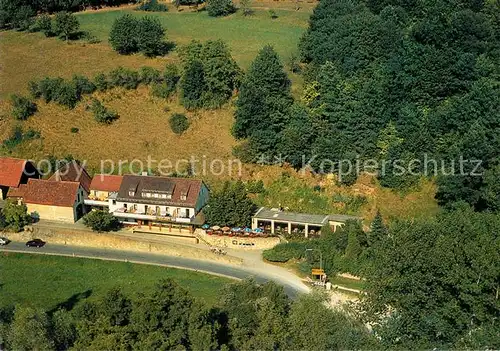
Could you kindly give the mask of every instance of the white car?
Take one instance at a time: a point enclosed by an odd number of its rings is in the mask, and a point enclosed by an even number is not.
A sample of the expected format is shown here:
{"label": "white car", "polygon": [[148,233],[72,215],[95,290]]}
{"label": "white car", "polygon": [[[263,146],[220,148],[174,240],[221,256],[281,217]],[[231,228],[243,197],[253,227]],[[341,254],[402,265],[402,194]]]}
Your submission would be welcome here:
{"label": "white car", "polygon": [[0,237],[0,246],[2,246],[7,245],[10,241],[10,240],[4,237]]}

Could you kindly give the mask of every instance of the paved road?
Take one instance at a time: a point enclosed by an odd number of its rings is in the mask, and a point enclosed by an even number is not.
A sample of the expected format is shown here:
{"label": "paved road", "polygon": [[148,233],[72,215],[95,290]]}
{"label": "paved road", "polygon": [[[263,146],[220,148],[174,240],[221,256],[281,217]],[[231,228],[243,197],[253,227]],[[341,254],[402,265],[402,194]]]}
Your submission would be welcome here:
{"label": "paved road", "polygon": [[260,283],[273,280],[284,286],[285,290],[289,296],[294,297],[299,293],[307,292],[308,288],[300,282],[298,278],[295,280],[284,274],[277,274],[271,270],[267,271],[257,267],[228,265],[208,261],[196,260],[187,258],[148,253],[114,250],[104,248],[100,249],[83,247],[51,244],[47,243],[43,248],[34,248],[26,247],[24,243],[18,242],[11,242],[9,245],[0,247],[0,252],[4,251],[19,252],[27,253],[90,258],[107,260],[124,261],[146,264],[167,266],[177,268],[186,269],[238,279],[243,279],[247,277],[252,276]]}

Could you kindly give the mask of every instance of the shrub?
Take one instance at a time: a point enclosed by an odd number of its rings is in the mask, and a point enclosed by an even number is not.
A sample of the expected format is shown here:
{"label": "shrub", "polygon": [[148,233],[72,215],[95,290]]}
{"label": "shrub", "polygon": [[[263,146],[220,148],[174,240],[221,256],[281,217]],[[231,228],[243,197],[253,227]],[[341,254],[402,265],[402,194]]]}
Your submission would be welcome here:
{"label": "shrub", "polygon": [[157,0],[147,0],[144,2],[136,8],[136,10],[154,12],[166,12],[169,10],[168,9],[167,5],[160,3],[159,4]]}
{"label": "shrub", "polygon": [[17,125],[13,127],[10,135],[7,139],[3,140],[2,145],[5,149],[11,150],[13,149],[23,141],[23,131],[21,125]]}
{"label": "shrub", "polygon": [[140,81],[138,72],[120,67],[110,72],[109,77],[109,81],[111,86],[118,87],[123,87],[127,89],[136,89]]}
{"label": "shrub", "polygon": [[52,78],[46,77],[39,82],[39,92],[45,101],[47,103],[53,100],[55,100],[56,95],[64,81],[62,78]]}
{"label": "shrub", "polygon": [[209,15],[213,17],[226,16],[234,12],[235,10],[234,4],[233,4],[231,0],[207,0],[207,2],[206,9]]}
{"label": "shrub", "polygon": [[28,90],[30,95],[33,99],[37,99],[41,97],[41,91],[40,93],[39,83],[36,81],[31,81],[29,82],[28,83]]}
{"label": "shrub", "polygon": [[186,116],[183,114],[176,113],[176,114],[171,115],[169,119],[170,126],[172,130],[174,133],[179,135],[186,131],[189,127],[190,123]]}
{"label": "shrub", "polygon": [[94,210],[86,214],[83,218],[83,223],[90,228],[95,231],[100,232],[107,232],[112,230],[116,230],[119,226],[118,220],[112,214],[107,211],[103,210]]}
{"label": "shrub", "polygon": [[78,94],[80,95],[83,94],[89,94],[93,93],[96,89],[96,85],[90,81],[87,77],[78,75],[74,75],[72,79],[73,84],[74,84]]}
{"label": "shrub", "polygon": [[76,34],[78,30],[80,25],[75,15],[70,12],[63,11],[56,13],[55,17],[54,26],[54,30],[57,35],[61,38],[67,41]]}
{"label": "shrub", "polygon": [[152,86],[151,94],[156,97],[161,98],[168,98],[172,93],[171,89],[168,86],[165,82],[161,82],[163,83],[153,83]]}
{"label": "shrub", "polygon": [[204,70],[203,66],[201,62],[197,60],[188,62],[184,71],[184,75],[181,84],[181,99],[183,106],[189,109],[196,109],[202,107],[203,103],[203,99],[202,99],[206,84],[205,81]]}
{"label": "shrub", "polygon": [[286,262],[292,259],[300,259],[304,257],[305,250],[308,242],[290,242],[286,243],[279,244],[273,248],[263,252],[263,257],[267,260],[273,262]]}
{"label": "shrub", "polygon": [[125,14],[115,20],[113,24],[110,32],[109,41],[113,49],[121,54],[130,54],[138,51],[137,32],[138,24],[138,20],[129,14]]}
{"label": "shrub", "polygon": [[176,65],[172,63],[166,65],[165,70],[163,76],[164,81],[169,88],[170,88],[172,92],[175,91],[177,84],[180,79],[180,75],[178,69]]}
{"label": "shrub", "polygon": [[146,66],[142,66],[140,70],[140,78],[142,83],[147,84],[157,83],[161,81],[161,75],[160,71],[154,68]]}
{"label": "shrub", "polygon": [[138,48],[140,52],[149,57],[151,57],[159,55],[163,55],[165,52],[165,45],[164,41],[165,31],[159,19],[154,17],[145,16],[140,20],[138,25],[137,36]]}
{"label": "shrub", "polygon": [[3,209],[2,213],[7,228],[13,231],[18,232],[26,225],[32,223],[31,218],[27,212],[27,207],[23,204],[19,204],[14,200],[7,200]]}
{"label": "shrub", "polygon": [[270,17],[272,18],[270,19],[274,19],[278,18],[278,16],[275,10],[274,9],[270,9],[268,12]]}
{"label": "shrub", "polygon": [[38,139],[42,136],[41,135],[40,131],[29,128],[24,134],[23,137],[23,141]]}
{"label": "shrub", "polygon": [[94,79],[94,85],[95,85],[97,90],[102,91],[104,91],[108,89],[109,87],[109,82],[106,75],[104,73],[100,73],[96,75]]}
{"label": "shrub", "polygon": [[167,64],[163,76],[163,83],[157,83],[152,86],[152,95],[157,97],[166,98],[170,97],[171,95],[175,93],[180,76],[176,65],[171,63]]}
{"label": "shrub", "polygon": [[111,124],[112,122],[118,118],[118,115],[115,111],[109,110],[98,100],[97,99],[93,99],[92,103],[90,108],[94,115],[95,120],[99,123],[104,124]]}
{"label": "shrub", "polygon": [[63,82],[59,86],[53,98],[58,104],[68,107],[69,109],[73,109],[79,101],[81,97],[75,85],[71,82]]}
{"label": "shrub", "polygon": [[14,94],[11,98],[13,109],[12,113],[15,119],[20,120],[25,120],[37,112],[37,105],[26,97],[21,96]]}
{"label": "shrub", "polygon": [[253,194],[259,194],[264,192],[265,191],[264,184],[262,180],[252,180],[248,182],[247,181],[246,188],[248,193]]}
{"label": "shrub", "polygon": [[36,22],[36,26],[37,30],[42,32],[46,37],[51,37],[55,35],[54,31],[51,17],[47,14],[42,14],[37,18]]}
{"label": "shrub", "polygon": [[40,132],[32,129],[29,129],[25,134],[20,125],[16,125],[12,130],[10,136],[2,142],[3,147],[9,150],[12,150],[18,145],[25,141],[36,139],[39,139],[41,135]]}
{"label": "shrub", "polygon": [[73,127],[70,129],[71,133],[78,133],[79,132],[79,128],[75,127]]}

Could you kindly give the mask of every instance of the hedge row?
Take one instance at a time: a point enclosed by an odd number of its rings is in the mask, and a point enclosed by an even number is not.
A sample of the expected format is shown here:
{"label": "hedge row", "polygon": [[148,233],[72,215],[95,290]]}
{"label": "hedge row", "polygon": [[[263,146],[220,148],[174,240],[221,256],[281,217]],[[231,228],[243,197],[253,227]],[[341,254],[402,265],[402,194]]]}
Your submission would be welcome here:
{"label": "hedge row", "polygon": [[[128,69],[119,67],[108,74],[100,73],[92,81],[87,77],[78,75],[74,75],[72,79],[68,80],[61,78],[54,78],[46,77],[39,81],[33,81],[29,82],[28,87],[30,94],[34,99],[43,98],[46,103],[53,101],[70,109],[73,109],[81,99],[83,94],[90,94],[96,91],[104,91],[116,87],[121,87],[132,90],[137,88],[140,83],[153,86],[153,94],[157,96],[167,97],[173,93],[176,89],[177,83],[180,77],[175,66],[169,63],[163,73],[156,69],[151,67],[143,67],[138,71]],[[16,100],[17,105],[27,105],[26,101],[22,100],[20,102]],[[20,113],[20,117],[24,117],[28,113]]]}

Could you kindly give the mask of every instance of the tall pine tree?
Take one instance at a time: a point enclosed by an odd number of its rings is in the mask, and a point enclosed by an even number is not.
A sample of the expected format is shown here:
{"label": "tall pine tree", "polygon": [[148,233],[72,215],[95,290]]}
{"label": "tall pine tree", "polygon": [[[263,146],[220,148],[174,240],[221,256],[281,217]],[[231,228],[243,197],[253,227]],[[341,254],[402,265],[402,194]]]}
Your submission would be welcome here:
{"label": "tall pine tree", "polygon": [[240,91],[240,96],[237,102],[236,118],[233,130],[234,135],[238,138],[243,138],[252,137],[256,132],[271,131],[277,134],[283,129],[288,111],[293,101],[290,88],[291,84],[280,59],[273,47],[268,45],[261,49],[255,60],[253,62],[242,84]]}

